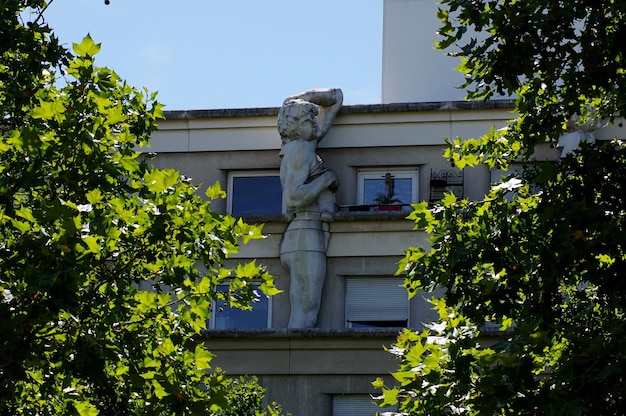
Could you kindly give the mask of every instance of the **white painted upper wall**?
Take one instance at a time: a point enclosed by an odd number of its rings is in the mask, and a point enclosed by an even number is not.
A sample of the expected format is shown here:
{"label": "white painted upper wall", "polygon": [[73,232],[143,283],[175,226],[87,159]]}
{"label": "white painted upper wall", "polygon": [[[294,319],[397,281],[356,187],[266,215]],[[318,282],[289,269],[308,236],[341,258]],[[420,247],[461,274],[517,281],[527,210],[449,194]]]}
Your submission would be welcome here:
{"label": "white painted upper wall", "polygon": [[436,32],[440,26],[440,21],[436,18],[437,0],[384,0],[383,25],[382,88],[382,103],[449,101],[464,100],[465,92],[457,88],[463,81],[463,75],[453,69],[460,63],[459,59],[446,56],[444,52],[435,49]]}
{"label": "white painted upper wall", "polygon": [[[454,102],[439,105],[408,106],[404,104],[390,107],[408,107],[403,111],[374,111],[381,106],[345,106],[335,120],[332,129],[320,144],[319,148],[362,148],[442,145],[442,137],[478,137],[488,132],[491,126],[498,128],[504,127],[513,116],[510,105],[504,104],[490,106],[482,103],[472,108],[457,107]],[[252,116],[204,115],[192,115],[186,116],[173,112],[170,117],[160,123],[157,131],[153,133],[150,147],[137,150],[158,153],[178,152],[234,151],[280,149],[281,141],[276,126],[277,107],[271,115]],[[354,111],[355,108],[372,109],[369,111]]]}

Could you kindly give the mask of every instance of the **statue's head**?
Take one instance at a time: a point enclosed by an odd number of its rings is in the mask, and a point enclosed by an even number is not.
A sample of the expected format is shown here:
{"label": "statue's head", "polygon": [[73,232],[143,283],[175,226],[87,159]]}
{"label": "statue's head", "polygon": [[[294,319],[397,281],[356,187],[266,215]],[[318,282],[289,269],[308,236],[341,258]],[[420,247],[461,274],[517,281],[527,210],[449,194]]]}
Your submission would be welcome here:
{"label": "statue's head", "polygon": [[[319,126],[316,118],[319,113],[319,109],[317,105],[307,101],[299,99],[293,99],[284,103],[278,114],[277,128],[282,140],[283,144],[296,139],[302,139],[309,140],[312,138],[317,138],[319,134]],[[310,131],[310,137],[302,137],[302,131]],[[302,129],[302,125],[311,123],[311,129]]]}

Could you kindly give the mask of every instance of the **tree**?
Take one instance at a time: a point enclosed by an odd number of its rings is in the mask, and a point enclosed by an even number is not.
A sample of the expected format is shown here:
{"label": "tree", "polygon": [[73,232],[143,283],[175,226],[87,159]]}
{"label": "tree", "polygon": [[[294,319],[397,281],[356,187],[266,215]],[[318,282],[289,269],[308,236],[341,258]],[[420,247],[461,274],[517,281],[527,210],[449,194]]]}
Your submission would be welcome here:
{"label": "tree", "polygon": [[[258,380],[255,375],[250,377],[240,377],[237,379],[227,379],[226,382],[227,391],[226,398],[229,404],[228,409],[225,413],[220,414],[220,416],[258,416],[262,413],[258,410],[262,408],[262,403],[265,393],[265,389],[258,384]],[[278,415],[282,410],[281,406],[272,402],[272,406],[268,408],[272,415]],[[288,412],[286,416],[292,416]]]}
{"label": "tree", "polygon": [[[257,296],[251,279],[260,280],[260,288],[267,296],[277,292],[270,274],[253,262],[228,269],[222,262],[238,250],[239,242],[261,237],[260,228],[211,211],[211,199],[225,196],[218,184],[209,186],[204,199],[190,180],[173,169],[155,169],[136,148],[147,146],[162,108],[153,95],[128,86],[111,69],[95,67],[94,58],[101,47],[88,36],[70,52],[61,47],[42,17],[48,2],[41,0],[6,0],[0,7],[0,109],[2,113],[0,145],[0,380],[0,413],[15,415],[53,414],[98,415],[222,414],[229,410],[228,390],[232,384],[218,369],[209,370],[212,354],[194,337],[204,328],[210,313],[212,299],[220,298],[239,308],[250,308]],[[229,292],[215,292],[218,284],[229,282]],[[255,391],[254,382],[243,387]]]}
{"label": "tree", "polygon": [[[440,49],[457,46],[471,99],[491,98],[496,93],[514,95],[517,117],[506,129],[470,139],[447,139],[446,157],[462,168],[482,163],[504,169],[515,159],[529,163],[522,175],[508,176],[479,201],[460,200],[449,194],[433,209],[424,203],[415,205],[411,216],[417,227],[430,233],[430,247],[409,247],[397,273],[406,273],[405,285],[411,297],[419,290],[443,289],[441,298],[432,301],[441,318],[420,332],[403,331],[392,349],[401,363],[394,375],[401,385],[387,388],[380,379],[373,383],[384,391],[380,403],[399,404],[400,410],[412,415],[452,414],[481,415],[545,415],[622,414],[626,402],[625,280],[626,244],[626,145],[620,140],[587,145],[553,163],[533,161],[533,156],[539,145],[556,144],[570,120],[614,122],[625,111],[626,54],[622,39],[626,25],[626,2],[500,1],[444,0],[438,14],[442,21]],[[487,322],[501,328],[493,340],[484,338]]]}

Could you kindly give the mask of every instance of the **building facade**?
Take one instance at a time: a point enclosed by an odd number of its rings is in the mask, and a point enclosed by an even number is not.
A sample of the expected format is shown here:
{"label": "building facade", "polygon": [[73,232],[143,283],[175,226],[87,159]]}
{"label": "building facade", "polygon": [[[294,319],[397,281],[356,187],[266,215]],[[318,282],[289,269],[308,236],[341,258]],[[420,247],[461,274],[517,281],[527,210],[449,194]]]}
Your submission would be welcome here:
{"label": "building facade", "polygon": [[[161,167],[172,167],[206,186],[218,181],[227,192],[227,199],[212,202],[215,212],[230,213],[252,223],[263,223],[266,239],[250,242],[229,260],[235,263],[256,259],[273,274],[282,293],[269,299],[261,296],[252,312],[233,311],[225,305],[215,305],[204,342],[215,355],[214,364],[230,375],[257,375],[267,391],[267,401],[276,401],[295,416],[331,415],[335,416],[375,414],[370,395],[377,393],[370,383],[378,377],[389,378],[397,363],[383,348],[392,344],[401,327],[418,328],[435,317],[427,301],[429,294],[419,294],[410,300],[396,271],[405,248],[427,243],[427,235],[406,218],[411,203],[440,200],[444,192],[453,192],[462,197],[482,198],[496,178],[503,174],[481,166],[459,172],[443,157],[443,137],[478,137],[493,127],[500,128],[513,118],[511,101],[463,102],[463,93],[455,88],[463,79],[452,70],[458,63],[434,50],[433,41],[437,23],[435,2],[428,0],[384,0],[382,104],[344,106],[317,151],[327,166],[337,173],[341,184],[336,196],[338,210],[329,226],[331,235],[327,252],[327,272],[316,328],[288,329],[290,276],[280,261],[279,248],[289,217],[283,206],[279,173],[281,140],[276,128],[278,108],[169,111],[152,138],[150,151],[158,153],[153,163]],[[399,205],[390,210],[374,201],[377,195],[388,190],[390,182]],[[561,149],[545,147],[536,154],[537,159],[557,160]],[[612,137],[616,132],[597,131],[596,138]]]}
{"label": "building facade", "polygon": [[[321,142],[318,151],[327,166],[338,174],[341,185],[337,195],[338,211],[330,224],[331,235],[327,255],[327,272],[316,329],[286,329],[289,316],[289,274],[280,263],[279,248],[289,218],[283,208],[278,174],[280,163],[280,138],[276,130],[277,108],[170,112],[153,137],[151,150],[157,153],[154,163],[163,167],[175,167],[195,182],[207,185],[219,181],[228,194],[227,199],[213,202],[215,211],[232,213],[249,222],[264,224],[265,239],[253,241],[231,257],[232,263],[255,259],[266,266],[283,292],[269,299],[261,298],[252,312],[233,311],[224,305],[216,305],[206,338],[207,345],[216,356],[214,363],[231,375],[256,374],[267,389],[267,398],[278,402],[294,415],[329,415],[360,414],[371,402],[369,395],[375,392],[370,383],[378,376],[387,376],[395,367],[394,358],[382,348],[391,345],[401,327],[419,328],[434,317],[425,296],[419,295],[409,301],[400,276],[395,276],[397,265],[407,247],[426,243],[426,233],[413,230],[413,223],[406,219],[411,203],[437,200],[445,189],[462,196],[479,198],[488,190],[491,175],[486,166],[465,171],[461,176],[443,157],[442,137],[479,135],[493,125],[501,128],[511,116],[511,104],[505,101],[479,104],[463,102],[385,104],[343,107],[327,137]],[[394,180],[395,194],[402,203],[397,211],[387,211],[373,201],[374,196],[385,189],[385,178]]]}

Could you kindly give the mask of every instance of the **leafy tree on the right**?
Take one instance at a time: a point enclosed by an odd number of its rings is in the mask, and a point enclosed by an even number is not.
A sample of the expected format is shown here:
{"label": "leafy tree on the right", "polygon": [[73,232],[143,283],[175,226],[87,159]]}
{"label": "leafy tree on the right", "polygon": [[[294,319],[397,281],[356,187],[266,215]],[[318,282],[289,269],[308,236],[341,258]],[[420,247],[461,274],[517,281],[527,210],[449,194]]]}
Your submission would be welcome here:
{"label": "leafy tree on the right", "polygon": [[[409,248],[398,272],[406,275],[405,285],[411,297],[419,290],[440,289],[441,297],[432,301],[441,318],[422,332],[403,331],[391,351],[399,356],[399,368],[394,374],[400,385],[392,388],[377,380],[374,384],[382,390],[381,404],[399,404],[399,411],[411,415],[457,414],[470,415],[619,415],[626,409],[626,197],[626,145],[618,139],[584,144],[555,162],[534,163],[520,175],[503,179],[480,201],[459,200],[450,194],[434,208],[417,203],[411,215],[417,227],[430,233],[430,246]],[[466,80],[469,99],[487,99],[500,95],[514,96],[517,116],[506,129],[473,139],[449,139],[445,156],[461,168],[485,163],[492,168],[505,169],[514,160],[530,162],[538,147],[558,143],[573,118],[581,125],[595,123],[620,123],[626,105],[626,1],[565,1],[561,0],[495,1],[443,0],[438,15],[442,22],[440,49],[456,48]],[[485,338],[485,323],[496,324],[501,330],[495,337]]]}

